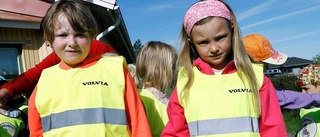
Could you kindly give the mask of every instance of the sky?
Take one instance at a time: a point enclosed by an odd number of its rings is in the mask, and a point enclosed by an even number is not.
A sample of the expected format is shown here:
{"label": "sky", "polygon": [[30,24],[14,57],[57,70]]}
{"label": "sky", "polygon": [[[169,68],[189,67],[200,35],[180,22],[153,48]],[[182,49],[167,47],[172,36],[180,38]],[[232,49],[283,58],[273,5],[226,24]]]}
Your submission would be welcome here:
{"label": "sky", "polygon": [[[320,54],[320,0],[292,0],[288,1],[278,0],[225,0],[231,7],[235,14],[243,36],[245,36],[253,33],[257,33],[267,37],[275,50],[286,54],[290,57],[296,57],[310,60],[318,54]],[[197,0],[117,0],[117,4],[119,7],[129,34],[132,44],[139,39],[144,43],[151,40],[161,41],[173,45],[179,52],[181,48],[179,44],[179,36],[182,26],[183,17],[187,10],[193,3],[197,2]]]}

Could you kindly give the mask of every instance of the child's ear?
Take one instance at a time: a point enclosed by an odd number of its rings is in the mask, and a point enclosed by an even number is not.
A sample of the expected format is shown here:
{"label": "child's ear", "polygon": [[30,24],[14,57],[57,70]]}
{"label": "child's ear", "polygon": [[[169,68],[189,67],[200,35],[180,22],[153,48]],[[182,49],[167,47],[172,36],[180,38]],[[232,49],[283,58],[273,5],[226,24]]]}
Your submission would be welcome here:
{"label": "child's ear", "polygon": [[192,42],[190,38],[188,38],[189,45],[190,44],[192,44]]}
{"label": "child's ear", "polygon": [[49,45],[52,49],[52,47],[49,41],[46,40],[45,42],[46,46],[48,46],[49,48]]}

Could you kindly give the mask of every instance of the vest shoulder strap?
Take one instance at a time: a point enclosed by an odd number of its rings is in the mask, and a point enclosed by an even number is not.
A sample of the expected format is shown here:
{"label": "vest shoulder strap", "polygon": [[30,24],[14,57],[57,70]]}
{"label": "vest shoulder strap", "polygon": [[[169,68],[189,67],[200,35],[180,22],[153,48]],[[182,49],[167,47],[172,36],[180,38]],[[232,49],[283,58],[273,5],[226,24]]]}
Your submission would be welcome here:
{"label": "vest shoulder strap", "polygon": [[27,137],[31,134],[30,133],[28,125],[28,115],[24,112],[20,110],[19,109],[21,116],[20,114],[22,121],[23,119],[24,125],[25,123],[25,127],[20,133],[19,131],[19,136]]}

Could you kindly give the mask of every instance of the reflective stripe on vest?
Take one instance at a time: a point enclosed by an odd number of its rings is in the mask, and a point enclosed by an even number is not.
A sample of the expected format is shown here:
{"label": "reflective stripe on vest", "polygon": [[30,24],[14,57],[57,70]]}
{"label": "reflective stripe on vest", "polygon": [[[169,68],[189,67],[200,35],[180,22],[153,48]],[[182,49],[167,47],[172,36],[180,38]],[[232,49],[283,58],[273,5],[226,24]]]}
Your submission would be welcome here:
{"label": "reflective stripe on vest", "polygon": [[[223,134],[233,133],[242,132],[259,132],[258,123],[258,119],[253,117],[236,117],[232,118],[213,119],[209,120],[202,120],[191,122],[188,123],[188,124],[190,135],[204,135]],[[247,127],[242,125],[253,125],[253,127]],[[208,129],[210,130],[206,129],[209,127],[214,127],[214,130]],[[194,129],[199,129],[197,130],[192,130]]]}
{"label": "reflective stripe on vest", "polygon": [[320,119],[319,117],[320,113],[320,108],[313,108],[311,109],[300,109],[300,130],[298,134],[298,137],[316,137],[320,136]]}
{"label": "reflective stripe on vest", "polygon": [[44,135],[51,136],[73,136],[82,137],[94,135],[97,136],[129,136],[124,101],[124,93],[125,81],[123,71],[124,64],[126,65],[123,57],[115,56],[110,57],[103,57],[93,65],[84,69],[85,68],[74,68],[66,70],[62,69],[58,65],[45,69],[42,73],[37,86],[37,93],[35,97],[35,101],[36,107],[40,115],[43,126]]}
{"label": "reflective stripe on vest", "polygon": [[[233,137],[242,136],[260,136],[259,133],[258,119],[259,115],[256,105],[256,97],[250,88],[248,80],[245,76],[242,82],[237,73],[218,75],[207,75],[202,73],[195,67],[193,68],[194,76],[193,84],[188,92],[182,92],[181,90],[189,78],[180,70],[178,76],[177,89],[179,102],[184,109],[184,113],[188,124],[190,136],[222,136],[226,134]],[[252,65],[257,78],[258,87],[261,88],[263,81],[263,69],[261,65]],[[187,95],[183,94],[187,93]]]}
{"label": "reflective stripe on vest", "polygon": [[159,101],[151,92],[146,89],[139,89],[139,94],[143,102],[146,112],[146,113],[149,123],[152,132],[152,136],[155,137],[159,137],[168,121],[168,117],[166,109],[167,107],[167,105]]}
{"label": "reflective stripe on vest", "polygon": [[[106,108],[97,108],[93,109],[90,109],[72,110],[59,113],[50,115],[42,118],[41,119],[43,131],[46,132],[53,129],[59,128],[76,125],[88,124],[103,123],[108,124],[125,125],[127,124],[126,119],[126,112],[123,110],[112,109]],[[56,120],[58,120],[63,118],[64,122],[60,122],[52,123],[51,125],[51,121]]]}

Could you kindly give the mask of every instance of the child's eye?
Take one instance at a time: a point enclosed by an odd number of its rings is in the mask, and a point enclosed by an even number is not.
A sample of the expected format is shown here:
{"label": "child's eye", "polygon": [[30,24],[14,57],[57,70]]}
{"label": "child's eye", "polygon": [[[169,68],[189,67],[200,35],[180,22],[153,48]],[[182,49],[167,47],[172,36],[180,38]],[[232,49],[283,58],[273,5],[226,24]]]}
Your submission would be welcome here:
{"label": "child's eye", "polygon": [[215,40],[218,41],[219,41],[226,37],[226,36],[223,35],[223,36],[216,37]]}
{"label": "child's eye", "polygon": [[64,34],[60,34],[56,36],[60,37],[66,37],[68,35]]}
{"label": "child's eye", "polygon": [[86,36],[87,35],[83,33],[80,33],[76,34],[76,37],[81,37],[82,38]]}
{"label": "child's eye", "polygon": [[84,34],[78,34],[75,36],[84,36]]}
{"label": "child's eye", "polygon": [[197,43],[199,44],[197,45],[205,45],[209,43],[206,41],[201,41]]}

